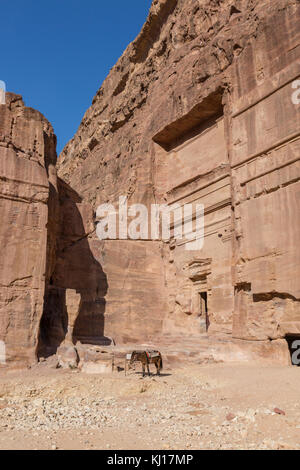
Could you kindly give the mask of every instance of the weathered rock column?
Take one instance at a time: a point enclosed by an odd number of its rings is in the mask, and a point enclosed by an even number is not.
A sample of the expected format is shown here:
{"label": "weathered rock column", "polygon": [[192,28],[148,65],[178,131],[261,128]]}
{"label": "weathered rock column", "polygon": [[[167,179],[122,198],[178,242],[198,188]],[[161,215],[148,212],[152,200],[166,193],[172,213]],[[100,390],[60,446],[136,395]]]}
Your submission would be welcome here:
{"label": "weathered rock column", "polygon": [[23,366],[31,363],[35,360],[39,326],[43,310],[46,271],[47,267],[47,250],[50,256],[52,251],[47,248],[48,205],[50,186],[55,194],[56,171],[56,138],[50,123],[37,111],[25,107],[21,97],[10,93],[6,93],[6,105],[0,105],[0,211],[1,215],[0,236],[0,340],[5,346],[5,362],[2,357],[2,364]]}

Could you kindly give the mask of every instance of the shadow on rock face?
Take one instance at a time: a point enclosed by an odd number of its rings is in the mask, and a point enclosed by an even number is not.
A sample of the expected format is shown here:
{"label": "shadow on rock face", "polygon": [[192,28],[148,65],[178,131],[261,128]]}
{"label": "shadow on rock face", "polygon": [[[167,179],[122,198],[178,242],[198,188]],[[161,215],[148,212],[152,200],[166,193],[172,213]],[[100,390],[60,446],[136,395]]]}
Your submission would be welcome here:
{"label": "shadow on rock face", "polygon": [[[37,357],[47,357],[56,353],[57,349],[64,340],[68,340],[74,344],[78,341],[89,344],[111,344],[111,339],[104,337],[104,327],[106,302],[105,298],[108,287],[106,275],[103,271],[102,267],[93,254],[90,237],[95,230],[93,210],[89,204],[83,203],[79,195],[62,180],[58,180],[57,191],[57,205],[52,203],[52,214],[49,212],[48,248],[48,263],[43,315],[41,320],[37,353]],[[59,227],[55,237],[51,231],[51,219],[59,215]],[[52,219],[52,228],[56,225]]]}

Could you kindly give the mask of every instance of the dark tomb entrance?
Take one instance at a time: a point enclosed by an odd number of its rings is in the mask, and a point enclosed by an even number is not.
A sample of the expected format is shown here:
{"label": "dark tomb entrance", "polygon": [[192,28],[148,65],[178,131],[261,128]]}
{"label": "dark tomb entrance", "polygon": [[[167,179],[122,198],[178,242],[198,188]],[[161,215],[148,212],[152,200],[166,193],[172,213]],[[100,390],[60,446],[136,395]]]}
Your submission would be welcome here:
{"label": "dark tomb entrance", "polygon": [[208,311],[208,297],[207,292],[200,292],[200,313],[201,317],[205,319],[206,325],[206,331],[208,331],[210,325]]}

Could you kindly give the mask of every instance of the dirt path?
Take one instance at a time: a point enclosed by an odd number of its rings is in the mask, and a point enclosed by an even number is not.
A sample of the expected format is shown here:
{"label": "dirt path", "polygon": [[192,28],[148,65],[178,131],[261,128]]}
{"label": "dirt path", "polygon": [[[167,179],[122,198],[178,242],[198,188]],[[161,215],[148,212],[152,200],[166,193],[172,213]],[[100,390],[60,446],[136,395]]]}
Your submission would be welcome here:
{"label": "dirt path", "polygon": [[[109,375],[88,375],[72,371],[52,370],[41,366],[29,371],[0,375],[0,449],[197,449],[300,449],[300,369],[291,367],[267,367],[236,364],[218,364],[202,366],[190,366],[164,371],[165,375],[159,378],[155,377],[142,379],[141,375],[133,372],[126,378],[122,372]],[[275,408],[283,410],[285,415],[273,413]]]}

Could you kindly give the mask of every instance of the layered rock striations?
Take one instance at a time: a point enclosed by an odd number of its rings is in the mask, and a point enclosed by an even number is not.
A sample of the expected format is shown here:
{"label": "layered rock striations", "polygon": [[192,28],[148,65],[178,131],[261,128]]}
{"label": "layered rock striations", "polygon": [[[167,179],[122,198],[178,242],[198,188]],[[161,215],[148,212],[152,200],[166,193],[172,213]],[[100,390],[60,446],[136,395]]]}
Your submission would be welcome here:
{"label": "layered rock striations", "polygon": [[25,107],[21,97],[10,93],[6,93],[6,104],[0,105],[0,205],[1,209],[0,246],[0,340],[5,346],[5,354],[1,363],[25,364],[35,361],[40,320],[43,312],[45,285],[47,270],[51,270],[51,261],[56,242],[55,229],[55,220],[49,221],[49,214],[54,211],[57,180],[55,167],[56,163],[56,139],[50,124],[39,112]]}
{"label": "layered rock striations", "polygon": [[[300,6],[296,0],[257,1],[253,0],[166,0],[153,2],[148,19],[136,40],[130,44],[97,93],[76,134],[63,151],[59,161],[59,174],[96,209],[99,204],[108,202],[117,206],[119,196],[127,196],[129,204],[142,203],[149,207],[153,203],[203,203],[205,207],[205,237],[203,249],[196,252],[185,250],[187,240],[164,242],[150,240],[130,241],[118,240],[105,242],[96,258],[101,259],[107,277],[108,289],[106,298],[105,327],[107,334],[122,340],[155,337],[159,334],[198,335],[204,332],[226,333],[238,339],[264,341],[274,340],[299,333],[300,263],[298,245],[300,224],[299,217],[299,107],[292,102],[293,84],[300,74]],[[100,247],[95,235],[90,244]]]}

